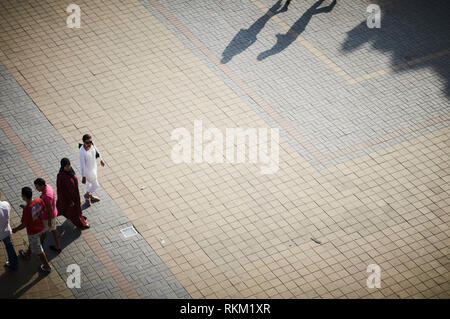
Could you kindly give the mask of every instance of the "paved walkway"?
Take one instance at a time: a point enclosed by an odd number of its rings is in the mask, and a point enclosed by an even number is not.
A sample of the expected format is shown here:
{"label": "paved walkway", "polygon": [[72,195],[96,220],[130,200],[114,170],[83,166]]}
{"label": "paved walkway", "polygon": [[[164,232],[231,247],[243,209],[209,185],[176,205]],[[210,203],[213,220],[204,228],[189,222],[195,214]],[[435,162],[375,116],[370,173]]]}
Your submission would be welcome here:
{"label": "paved walkway", "polygon": [[[62,218],[59,222],[65,245],[64,253],[51,259],[63,282],[67,279],[66,266],[74,262],[81,265],[83,289],[70,291],[76,298],[201,298],[228,297],[335,298],[368,297],[448,298],[449,197],[449,71],[448,5],[443,2],[421,4],[417,1],[398,1],[395,6],[380,2],[383,11],[382,30],[370,30],[365,27],[367,1],[324,1],[320,7],[330,6],[328,12],[315,13],[315,1],[293,1],[286,12],[276,13],[275,0],[249,0],[241,2],[140,1],[76,1],[82,11],[81,29],[66,28],[65,4],[55,0],[32,3],[9,0],[0,3],[0,146],[0,189],[14,206],[18,208],[20,187],[31,184],[36,175],[54,182],[60,157],[66,156],[77,164],[76,147],[82,135],[90,131],[109,166],[100,170],[102,201],[85,210],[92,228],[81,234]],[[193,120],[202,120],[204,127],[280,128],[280,170],[274,175],[261,175],[258,164],[173,164],[170,155],[174,142],[169,139],[174,128],[184,127],[193,132]],[[378,264],[383,272],[381,289],[367,289],[367,265]],[[125,240],[119,230],[133,224],[140,234]]]}
{"label": "paved walkway", "polygon": [[[40,265],[37,257],[27,262],[19,258],[20,268],[15,272],[8,271],[3,267],[0,268],[0,298],[23,298],[27,299],[42,298],[48,299],[51,298],[65,299],[74,298],[73,294],[67,287],[65,281],[54,271],[48,275],[42,275],[37,270]],[[12,239],[16,250],[22,249],[26,250],[28,248],[26,230],[12,235]],[[11,216],[11,225],[20,225],[20,218],[14,207]],[[7,260],[5,248],[0,249],[0,259],[2,262]],[[6,198],[0,192],[0,200],[4,201]]]}
{"label": "paved walkway", "polygon": [[[139,234],[128,239],[122,235],[121,230],[132,225],[107,194],[103,190],[98,194],[103,200],[84,211],[92,227],[88,230],[81,232],[63,217],[59,217],[58,229],[61,234],[63,252],[57,256],[47,249],[47,253],[53,264],[65,282],[68,276],[67,267],[71,264],[78,264],[82,271],[82,288],[72,290],[75,296],[81,298],[167,298],[188,297],[187,293],[179,284],[161,260]],[[2,188],[8,201],[18,208],[21,203],[20,188],[27,185],[31,186],[34,179],[38,176],[43,178],[55,187],[56,176],[59,170],[58,163],[61,158],[69,157],[75,169],[79,167],[76,155],[59,135],[54,128],[4,67],[0,63],[1,87],[0,99],[4,102],[0,111],[1,145],[3,151],[1,161]],[[28,115],[22,118],[22,114]]]}

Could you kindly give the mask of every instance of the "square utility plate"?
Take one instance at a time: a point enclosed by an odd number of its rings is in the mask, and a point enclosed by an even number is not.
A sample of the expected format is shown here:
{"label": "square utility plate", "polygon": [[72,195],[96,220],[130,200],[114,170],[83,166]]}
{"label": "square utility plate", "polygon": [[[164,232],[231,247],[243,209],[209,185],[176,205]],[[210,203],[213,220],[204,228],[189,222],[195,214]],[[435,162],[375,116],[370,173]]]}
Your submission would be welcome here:
{"label": "square utility plate", "polygon": [[134,236],[138,234],[134,227],[132,226],[125,228],[121,230],[121,233],[125,236],[123,237],[128,238]]}

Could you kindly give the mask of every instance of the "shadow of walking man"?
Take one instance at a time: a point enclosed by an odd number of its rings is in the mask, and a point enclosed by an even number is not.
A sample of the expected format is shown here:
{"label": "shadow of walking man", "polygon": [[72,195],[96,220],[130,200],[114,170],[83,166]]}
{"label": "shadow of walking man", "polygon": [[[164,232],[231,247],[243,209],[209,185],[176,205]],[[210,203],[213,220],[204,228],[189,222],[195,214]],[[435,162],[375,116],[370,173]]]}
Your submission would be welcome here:
{"label": "shadow of walking man", "polygon": [[290,1],[287,1],[281,9],[282,0],[278,0],[267,12],[256,21],[247,29],[242,29],[238,32],[227,46],[222,54],[221,63],[225,64],[231,60],[235,56],[241,53],[251,46],[257,40],[257,36],[267,23],[274,15],[287,11]]}
{"label": "shadow of walking man", "polygon": [[286,34],[276,34],[277,40],[275,45],[270,49],[263,52],[258,55],[257,59],[260,61],[265,59],[268,57],[279,53],[288,47],[291,43],[295,41],[299,35],[303,32],[310,21],[313,15],[321,13],[326,13],[331,12],[336,4],[336,0],[335,0],[329,5],[320,9],[319,6],[326,0],[319,0],[302,15],[292,26]]}

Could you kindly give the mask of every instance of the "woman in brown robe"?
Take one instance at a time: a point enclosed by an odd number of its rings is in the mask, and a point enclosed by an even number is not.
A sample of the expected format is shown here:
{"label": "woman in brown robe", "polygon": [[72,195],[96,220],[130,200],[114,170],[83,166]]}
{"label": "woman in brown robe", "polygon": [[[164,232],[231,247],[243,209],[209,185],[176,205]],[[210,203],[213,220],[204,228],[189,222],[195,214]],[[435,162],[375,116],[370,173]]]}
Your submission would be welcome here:
{"label": "woman in brown robe", "polygon": [[57,202],[56,204],[59,214],[70,220],[74,225],[83,230],[90,227],[86,221],[86,217],[82,215],[80,196],[78,184],[78,179],[67,158],[63,158],[61,161],[61,166],[60,171],[57,176]]}

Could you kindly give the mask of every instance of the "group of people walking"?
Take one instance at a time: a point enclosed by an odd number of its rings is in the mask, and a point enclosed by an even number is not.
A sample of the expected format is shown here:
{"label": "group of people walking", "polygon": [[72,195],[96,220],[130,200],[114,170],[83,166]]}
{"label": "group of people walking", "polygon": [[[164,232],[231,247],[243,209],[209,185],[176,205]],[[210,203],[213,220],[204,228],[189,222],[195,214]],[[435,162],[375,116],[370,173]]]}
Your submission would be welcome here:
{"label": "group of people walking", "polygon": [[[33,190],[29,187],[23,187],[21,192],[22,198],[25,202],[20,225],[14,228],[10,227],[10,215],[11,205],[5,201],[0,201],[0,239],[5,244],[8,260],[4,265],[9,269],[14,270],[18,269],[19,263],[10,235],[26,228],[29,242],[29,247],[27,251],[20,250],[18,254],[26,260],[30,259],[32,254],[39,255],[42,263],[40,270],[45,273],[51,273],[51,267],[42,246],[49,231],[53,234],[56,243],[49,248],[58,253],[61,252],[61,247],[59,235],[56,225],[56,216],[61,215],[67,218],[77,227],[82,230],[90,227],[82,213],[82,208],[77,177],[68,158],[63,158],[60,162],[60,168],[57,178],[57,200],[53,189],[43,178],[37,178],[34,182],[35,189],[42,194],[39,198],[33,198]],[[91,202],[96,202],[101,200],[93,194],[99,186],[97,178],[97,157],[103,167],[105,164],[99,152],[93,143],[91,135],[87,134],[83,136],[83,144],[79,144],[79,153],[82,179],[82,183],[86,185],[86,192],[84,198],[86,206],[90,206]]]}

